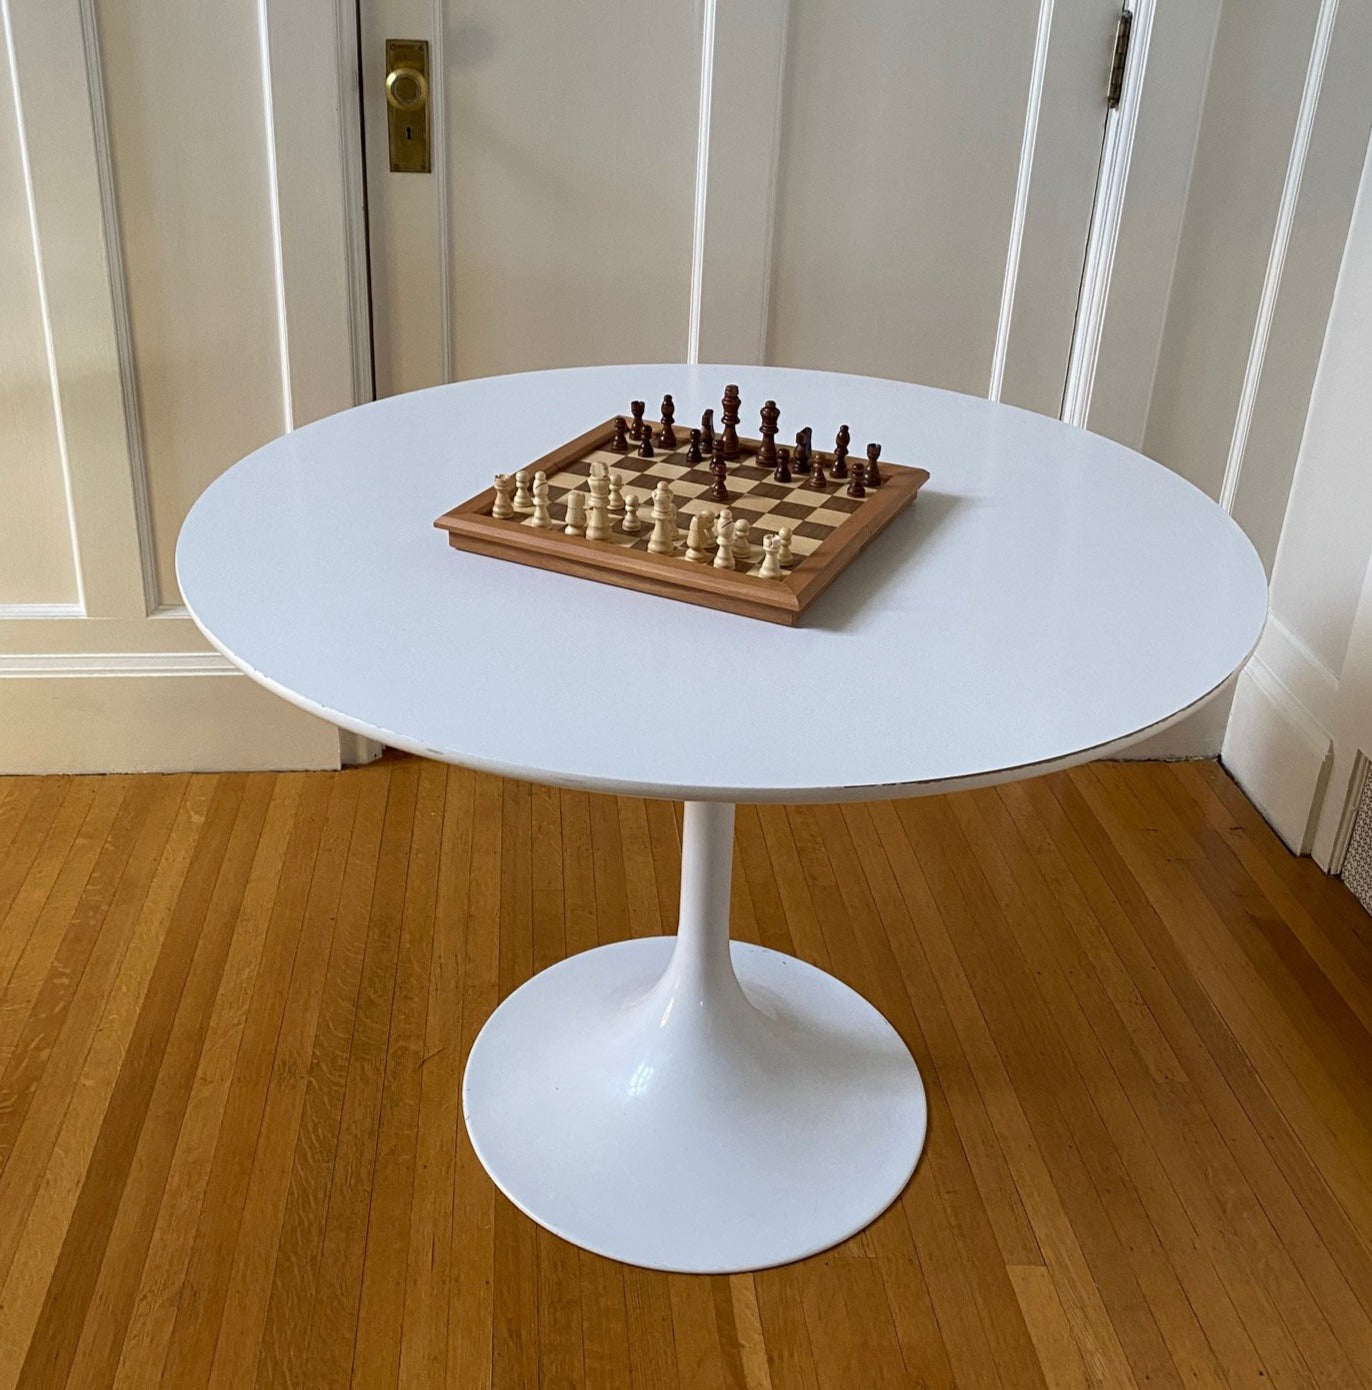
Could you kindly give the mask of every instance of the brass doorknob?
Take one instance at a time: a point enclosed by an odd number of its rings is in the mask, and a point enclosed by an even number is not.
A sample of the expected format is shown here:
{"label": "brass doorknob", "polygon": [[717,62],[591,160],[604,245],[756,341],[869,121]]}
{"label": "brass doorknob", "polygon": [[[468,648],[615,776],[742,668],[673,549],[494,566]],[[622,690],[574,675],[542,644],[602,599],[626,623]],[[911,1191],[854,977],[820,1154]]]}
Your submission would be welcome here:
{"label": "brass doorknob", "polygon": [[427,103],[429,91],[427,79],[423,72],[413,67],[401,65],[394,67],[388,72],[385,82],[386,99],[389,105],[399,111],[412,111],[423,107]]}

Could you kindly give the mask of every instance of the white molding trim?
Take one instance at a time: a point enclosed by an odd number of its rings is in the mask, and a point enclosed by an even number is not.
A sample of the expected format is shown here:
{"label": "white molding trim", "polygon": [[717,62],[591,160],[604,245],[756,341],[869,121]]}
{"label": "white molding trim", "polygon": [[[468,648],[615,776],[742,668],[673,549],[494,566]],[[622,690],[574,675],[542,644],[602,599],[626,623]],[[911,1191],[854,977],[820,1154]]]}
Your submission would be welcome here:
{"label": "white molding trim", "polygon": [[1080,299],[1069,359],[1061,416],[1064,421],[1084,428],[1088,420],[1127,191],[1129,172],[1135,141],[1157,0],[1135,0],[1131,42],[1119,106],[1108,116],[1098,187],[1089,230]]}
{"label": "white molding trim", "polygon": [[1267,264],[1218,501],[1226,511],[1232,513],[1242,475],[1246,449],[1287,254],[1340,0],[1322,0],[1317,20]]}
{"label": "white molding trim", "polygon": [[1030,82],[1017,178],[988,395],[991,401],[1000,401],[1008,352],[1016,289],[1031,187],[1037,137],[1046,75],[1055,0],[1041,0],[1031,68]]}
{"label": "white molding trim", "polygon": [[146,609],[150,614],[162,602],[141,409],[134,354],[122,233],[119,217],[101,47],[94,0],[79,0],[81,30],[94,136],[95,160],[109,273],[109,284],[132,488],[133,508]]}
{"label": "white molding trim", "polygon": [[441,368],[443,382],[453,382],[455,373],[453,332],[454,311],[449,189],[447,172],[448,158],[446,115],[445,47],[446,43],[446,0],[432,0],[431,18],[430,77],[431,162],[436,196],[435,200],[437,249]]}
{"label": "white molding trim", "polygon": [[0,679],[219,676],[240,674],[238,668],[219,652],[182,652],[27,653],[23,654],[0,654]]}
{"label": "white molding trim", "polygon": [[77,603],[83,613],[86,607],[86,595],[70,457],[53,334],[43,247],[39,230],[37,206],[10,0],[0,0],[0,22],[3,26],[6,58],[10,71],[17,139],[24,189],[25,205],[36,272],[35,278],[43,330],[45,358],[48,370],[56,441],[62,472]]}
{"label": "white molding trim", "polygon": [[360,41],[356,0],[335,0],[339,118],[346,232],[345,247],[353,373],[353,405],[375,399],[375,379],[371,324],[371,303],[363,144],[365,137],[361,104]]}
{"label": "white molding trim", "polygon": [[86,617],[84,608],[81,604],[33,602],[34,603],[0,603],[0,622],[82,618]]}
{"label": "white molding trim", "polygon": [[704,273],[710,135],[713,92],[717,0],[703,0],[697,140],[686,355],[685,361],[693,366],[699,363]]}
{"label": "white molding trim", "polygon": [[294,409],[285,272],[285,256],[281,204],[281,197],[271,59],[271,35],[268,11],[269,0],[257,0],[257,21],[259,45],[259,67],[264,125],[264,136],[275,304],[277,323],[278,365],[280,383],[283,433],[294,429]]}

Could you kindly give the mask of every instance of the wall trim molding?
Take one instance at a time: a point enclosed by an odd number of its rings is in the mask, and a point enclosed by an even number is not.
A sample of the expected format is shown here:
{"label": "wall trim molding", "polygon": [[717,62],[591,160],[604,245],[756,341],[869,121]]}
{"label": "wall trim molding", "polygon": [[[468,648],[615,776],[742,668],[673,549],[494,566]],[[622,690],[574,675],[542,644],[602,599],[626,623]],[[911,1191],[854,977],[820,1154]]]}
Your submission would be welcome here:
{"label": "wall trim molding", "polygon": [[183,651],[178,652],[25,653],[17,654],[0,654],[0,679],[142,677],[172,677],[240,675],[239,668],[218,652]]}
{"label": "wall trim molding", "polygon": [[1136,0],[1130,49],[1119,106],[1107,119],[1096,201],[1091,218],[1078,310],[1069,359],[1061,415],[1064,421],[1084,428],[1089,416],[1126,199],[1130,166],[1136,137],[1157,0]]}
{"label": "wall trim molding", "polygon": [[371,297],[368,261],[368,232],[363,150],[365,138],[361,101],[361,50],[356,0],[334,0],[337,47],[337,75],[346,239],[345,245],[349,319],[353,364],[353,405],[375,399],[375,377],[371,325]]}
{"label": "wall trim molding", "polygon": [[432,0],[430,72],[432,175],[435,181],[438,293],[442,310],[439,321],[442,382],[454,381],[455,367],[452,321],[454,317],[452,259],[448,182],[447,177],[448,155],[446,115],[446,15],[445,0]]}
{"label": "wall trim molding", "polygon": [[710,137],[713,93],[717,0],[704,0],[701,39],[698,117],[686,355],[685,361],[693,366],[699,363],[703,295]]}
{"label": "wall trim molding", "polygon": [[994,348],[988,397],[992,401],[1000,401],[1009,346],[1018,273],[1022,250],[1047,68],[1055,0],[1040,0],[1023,134]]}
{"label": "wall trim molding", "polygon": [[86,617],[83,605],[74,603],[56,602],[52,603],[34,602],[32,603],[0,603],[0,622],[15,621],[28,621],[58,619],[77,619]]}
{"label": "wall trim molding", "polygon": [[1330,50],[1340,0],[1321,0],[1304,82],[1246,366],[1218,500],[1226,511],[1232,513],[1242,475],[1247,445],[1299,199],[1309,147]]}

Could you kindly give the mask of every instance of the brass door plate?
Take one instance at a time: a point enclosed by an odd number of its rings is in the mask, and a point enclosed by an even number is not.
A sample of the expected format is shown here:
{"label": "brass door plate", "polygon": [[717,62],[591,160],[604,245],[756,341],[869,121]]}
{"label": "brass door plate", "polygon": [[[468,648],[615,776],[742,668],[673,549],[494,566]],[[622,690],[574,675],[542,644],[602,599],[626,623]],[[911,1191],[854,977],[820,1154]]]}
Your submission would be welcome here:
{"label": "brass door plate", "polygon": [[431,173],[430,124],[429,47],[428,41],[387,39],[386,44],[386,70],[385,91],[387,107],[390,170],[394,172]]}

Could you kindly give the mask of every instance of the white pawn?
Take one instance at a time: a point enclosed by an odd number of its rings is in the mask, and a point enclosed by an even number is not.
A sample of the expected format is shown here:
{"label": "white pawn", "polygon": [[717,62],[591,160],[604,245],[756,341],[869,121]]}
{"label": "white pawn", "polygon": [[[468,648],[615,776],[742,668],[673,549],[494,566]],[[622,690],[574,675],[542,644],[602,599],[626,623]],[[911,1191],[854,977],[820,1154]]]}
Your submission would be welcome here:
{"label": "white pawn", "polygon": [[617,471],[610,471],[609,476],[609,511],[611,515],[623,515],[626,510],[626,504],[622,489],[622,475]]}
{"label": "white pawn", "polygon": [[564,533],[572,536],[579,536],[583,534],[586,522],[585,511],[585,499],[582,493],[578,491],[574,491],[566,497],[566,519],[564,527]]}
{"label": "white pawn", "polygon": [[777,534],[779,542],[779,562],[784,569],[790,567],[795,563],[791,548],[792,528],[785,526],[779,528]]}
{"label": "white pawn", "polygon": [[515,474],[516,488],[512,505],[514,512],[527,515],[533,512],[534,508],[533,500],[530,490],[530,475],[527,469],[521,469]]}
{"label": "white pawn", "polygon": [[706,534],[702,513],[694,513],[691,518],[688,534],[685,558],[689,561],[703,563],[709,558],[706,548]]}
{"label": "white pawn", "polygon": [[536,475],[532,490],[533,502],[533,512],[529,522],[532,527],[539,529],[550,529],[552,525],[549,503],[549,487],[544,473],[540,472]]}
{"label": "white pawn", "polygon": [[675,533],[674,510],[668,485],[665,481],[658,484],[653,495],[651,515],[653,530],[648,546],[649,553],[657,554],[672,554],[675,547]]}
{"label": "white pawn", "polygon": [[621,524],[622,531],[629,534],[638,534],[642,529],[642,523],[639,518],[638,514],[640,502],[637,496],[630,494],[624,498],[624,518]]}
{"label": "white pawn", "polygon": [[753,555],[753,548],[749,540],[750,522],[744,517],[734,523],[733,539],[735,560],[745,564],[751,562]]}
{"label": "white pawn", "polygon": [[776,533],[769,533],[764,536],[763,543],[765,555],[757,576],[764,579],[780,579],[783,573],[779,557],[780,547],[780,539]]}
{"label": "white pawn", "polygon": [[735,566],[733,543],[733,524],[731,518],[727,523],[722,515],[716,522],[716,554],[713,564],[715,568],[733,570]]}
{"label": "white pawn", "polygon": [[508,474],[500,473],[495,475],[494,481],[495,497],[491,515],[496,519],[509,519],[514,513],[511,499],[516,481]]}

